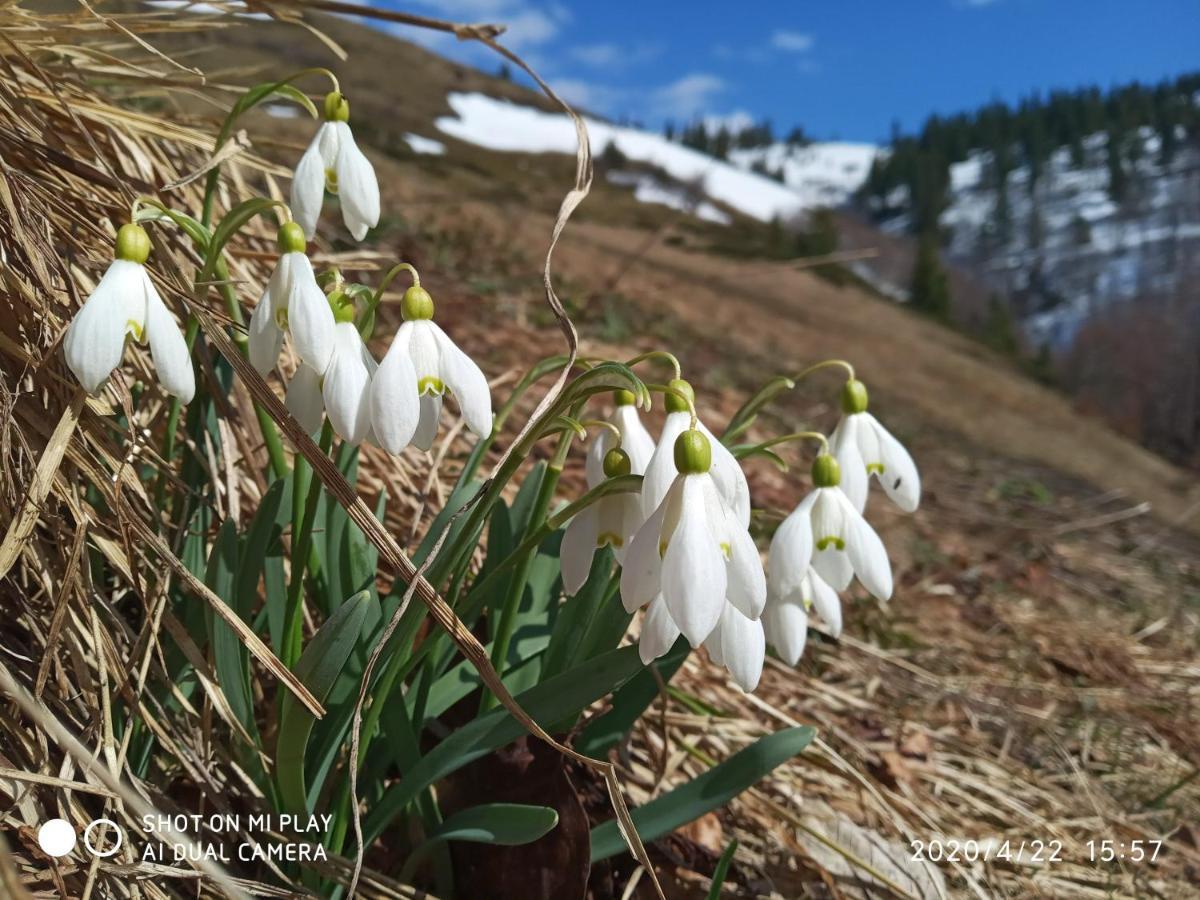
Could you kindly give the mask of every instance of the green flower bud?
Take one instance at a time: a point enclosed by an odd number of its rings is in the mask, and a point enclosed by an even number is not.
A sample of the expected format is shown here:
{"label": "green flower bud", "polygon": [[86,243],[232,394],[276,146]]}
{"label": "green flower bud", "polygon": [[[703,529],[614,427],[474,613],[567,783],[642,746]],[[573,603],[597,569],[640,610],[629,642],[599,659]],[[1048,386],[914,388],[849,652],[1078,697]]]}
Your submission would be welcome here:
{"label": "green flower bud", "polygon": [[603,460],[603,470],[606,477],[612,478],[631,474],[631,462],[629,456],[618,447],[608,450]]}
{"label": "green flower bud", "polygon": [[340,92],[334,91],[327,94],[324,100],[323,114],[326,121],[336,121],[347,122],[349,118],[349,103]]}
{"label": "green flower bud", "polygon": [[826,488],[837,487],[840,483],[840,467],[837,461],[831,454],[823,452],[816,457],[811,470],[814,486],[818,488]]}
{"label": "green flower bud", "polygon": [[668,413],[690,411],[689,401],[694,405],[694,392],[690,384],[682,379],[672,379],[667,386],[685,396],[687,401],[675,394],[669,393],[665,395],[665,406]]}
{"label": "green flower bud", "polygon": [[674,444],[674,459],[677,470],[682,475],[707,473],[711,466],[712,452],[709,440],[703,433],[695,429],[688,429],[680,434]]}
{"label": "green flower bud", "polygon": [[353,322],[355,313],[353,299],[340,290],[336,290],[328,295],[327,299],[334,314],[335,323]]}
{"label": "green flower bud", "polygon": [[843,411],[847,414],[855,414],[865,412],[868,407],[868,393],[864,384],[856,379],[849,379],[843,388],[841,396],[841,403]]}
{"label": "green flower bud", "polygon": [[413,285],[407,289],[403,295],[401,309],[402,317],[405,321],[424,320],[431,320],[434,315],[434,305],[430,294],[423,288],[418,285]]}
{"label": "green flower bud", "polygon": [[131,223],[122,226],[118,231],[115,248],[116,259],[144,264],[148,258],[151,249],[151,245],[147,233],[139,224]]}
{"label": "green flower bud", "polygon": [[277,233],[277,243],[280,254],[296,252],[303,253],[306,249],[306,239],[302,227],[294,221],[288,221],[281,225]]}
{"label": "green flower bud", "polygon": [[636,404],[636,397],[633,392],[625,390],[618,390],[614,392],[614,403],[618,406],[629,406]]}

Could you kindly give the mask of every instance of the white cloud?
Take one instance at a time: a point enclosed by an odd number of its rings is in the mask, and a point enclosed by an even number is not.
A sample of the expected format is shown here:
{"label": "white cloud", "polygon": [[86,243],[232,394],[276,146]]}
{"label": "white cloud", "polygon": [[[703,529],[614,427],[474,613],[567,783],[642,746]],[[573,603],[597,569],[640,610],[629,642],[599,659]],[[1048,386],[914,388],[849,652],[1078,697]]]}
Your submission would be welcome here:
{"label": "white cloud", "polygon": [[576,61],[592,67],[609,69],[622,69],[648,62],[660,56],[663,48],[658,44],[642,43],[627,47],[612,43],[602,43],[572,47],[567,53]]}
{"label": "white cloud", "polygon": [[[416,0],[421,5],[441,17],[472,24],[487,23],[505,26],[506,30],[499,40],[512,49],[517,50],[545,44],[557,37],[563,25],[570,21],[570,11],[561,5],[532,3],[527,0]],[[412,29],[396,33],[429,46],[446,47],[445,41],[432,41],[422,36],[411,35]],[[447,35],[451,41],[456,41],[452,35]]]}
{"label": "white cloud", "polygon": [[790,53],[803,53],[808,51],[814,46],[815,40],[813,36],[806,33],[788,30],[777,30],[771,36],[770,43],[773,48]]}
{"label": "white cloud", "polygon": [[649,97],[650,111],[656,114],[671,115],[682,118],[691,116],[709,106],[713,97],[725,90],[727,86],[724,80],[710,73],[693,73],[652,91]]}

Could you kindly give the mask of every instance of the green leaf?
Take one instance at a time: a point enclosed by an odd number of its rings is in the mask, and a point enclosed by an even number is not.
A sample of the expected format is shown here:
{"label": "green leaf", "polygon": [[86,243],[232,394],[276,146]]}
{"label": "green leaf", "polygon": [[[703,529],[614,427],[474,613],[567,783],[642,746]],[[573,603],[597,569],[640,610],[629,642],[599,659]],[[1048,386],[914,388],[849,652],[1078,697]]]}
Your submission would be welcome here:
{"label": "green leaf", "polygon": [[554,809],[543,806],[503,803],[481,805],[463,810],[444,821],[424,843],[416,847],[405,862],[399,877],[400,882],[409,882],[419,862],[436,845],[450,841],[461,841],[503,846],[515,846],[531,843],[541,838],[558,825],[558,814]]}
{"label": "green leaf", "polygon": [[133,220],[137,223],[168,220],[172,222],[187,234],[202,253],[206,252],[211,239],[211,234],[208,228],[195,218],[158,204],[156,201],[139,209]]}
{"label": "green leaf", "polygon": [[278,519],[287,498],[284,479],[276,479],[263,495],[249,529],[244,536],[236,582],[236,610],[246,619],[253,607],[252,598],[256,596],[258,581],[263,572],[268,551],[281,532]]}
{"label": "green leaf", "polygon": [[232,133],[237,119],[255,106],[273,97],[278,96],[294,101],[303,107],[314,119],[318,117],[318,110],[309,97],[289,83],[314,71],[310,69],[295,74],[283,81],[260,83],[249,88],[235,103],[222,126],[217,142],[217,150],[221,147]]}
{"label": "green leaf", "polygon": [[248,222],[254,217],[276,207],[283,207],[283,202],[261,197],[255,197],[242,202],[230,209],[222,218],[214,230],[205,252],[205,263],[198,280],[202,282],[211,280],[218,267],[225,244]]}
{"label": "green leaf", "polygon": [[711,886],[706,900],[719,900],[722,889],[727,876],[729,867],[738,846],[737,840],[733,839],[722,854],[714,870]]}
{"label": "green leaf", "polygon": [[[511,742],[526,733],[524,727],[502,707],[478,717],[449,735],[387,789],[368,815],[364,828],[366,845],[373,843],[392,820],[425,788],[465,765]],[[527,713],[540,723],[553,723],[575,714],[620,685],[641,668],[636,647],[626,646],[586,662],[557,677],[546,681],[517,696],[517,701]]]}
{"label": "green leaf", "polygon": [[[650,842],[725,804],[797,754],[811,742],[815,733],[814,728],[804,726],[785,729],[764,737],[692,780],[632,811],[632,819],[643,842]],[[591,859],[593,863],[616,855],[628,849],[614,819],[593,828],[591,835]]]}
{"label": "green leaf", "polygon": [[[319,701],[324,701],[361,635],[365,618],[372,602],[369,592],[364,591],[348,599],[321,628],[305,648],[295,668],[295,673]],[[305,780],[305,765],[308,745],[315,719],[289,692],[282,703],[276,753],[277,779],[284,808],[293,813],[302,813],[308,810]]]}
{"label": "green leaf", "polygon": [[776,376],[763,385],[733,416],[721,438],[722,442],[728,445],[751,426],[762,408],[781,392],[795,387],[795,381],[785,376]]}
{"label": "green leaf", "polygon": [[543,678],[553,677],[563,671],[572,659],[578,661],[577,651],[599,606],[606,602],[619,602],[613,597],[606,597],[610,589],[610,578],[613,562],[613,553],[606,545],[594,554],[591,571],[583,587],[572,597],[568,597],[556,610],[550,644],[543,663]]}
{"label": "green leaf", "polygon": [[[251,734],[254,728],[253,703],[250,691],[248,651],[229,625],[210,611],[208,619],[215,666],[220,685],[234,715]],[[227,519],[220,527],[209,558],[205,580],[206,585],[245,620],[246,614],[238,602],[235,591],[235,576],[238,566],[238,545],[236,529],[233,520]]]}

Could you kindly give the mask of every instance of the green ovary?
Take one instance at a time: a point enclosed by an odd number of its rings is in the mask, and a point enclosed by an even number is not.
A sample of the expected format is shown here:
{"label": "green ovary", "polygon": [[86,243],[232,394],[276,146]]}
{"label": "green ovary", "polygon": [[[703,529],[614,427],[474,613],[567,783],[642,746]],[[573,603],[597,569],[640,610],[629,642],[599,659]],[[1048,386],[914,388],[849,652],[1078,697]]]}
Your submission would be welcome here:
{"label": "green ovary", "polygon": [[426,376],[419,379],[418,386],[418,395],[443,395],[446,389],[444,382],[441,379],[434,376]]}
{"label": "green ovary", "polygon": [[336,171],[332,168],[325,168],[325,179],[326,189],[332,194],[338,194],[338,180]]}
{"label": "green ovary", "polygon": [[867,474],[875,473],[882,476],[885,470],[883,463],[867,463]]}
{"label": "green ovary", "polygon": [[832,546],[839,551],[845,550],[845,543],[843,539],[835,536],[829,536],[820,539],[816,545],[818,550],[824,550]]}

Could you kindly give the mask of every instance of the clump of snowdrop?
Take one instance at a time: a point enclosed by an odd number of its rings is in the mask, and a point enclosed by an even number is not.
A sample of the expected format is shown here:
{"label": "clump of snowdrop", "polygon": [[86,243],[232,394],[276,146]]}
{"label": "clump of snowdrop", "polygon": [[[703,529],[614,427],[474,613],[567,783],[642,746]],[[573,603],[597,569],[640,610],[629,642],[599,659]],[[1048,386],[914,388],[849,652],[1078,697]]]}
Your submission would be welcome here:
{"label": "clump of snowdrop", "polygon": [[345,224],[356,240],[362,240],[370,228],[378,224],[380,213],[380,193],[375,172],[370,162],[357,146],[349,125],[349,103],[339,91],[333,91],[325,97],[323,109],[324,120],[296,168],[291,191],[291,209],[309,240],[314,236],[326,189],[339,197]]}
{"label": "clump of snowdrop", "polygon": [[841,399],[844,415],[829,440],[842,471],[842,489],[860,513],[864,510],[867,500],[870,475],[875,475],[890,499],[905,512],[914,512],[919,505],[921,488],[919,475],[912,457],[899,441],[894,437],[867,411],[868,393],[863,383],[851,377],[844,386]]}
{"label": "clump of snowdrop", "polygon": [[492,427],[492,402],[487,380],[479,366],[458,347],[434,321],[434,303],[428,292],[417,283],[406,289],[400,309],[404,320],[373,379],[370,395],[370,417],[380,447],[397,454],[410,442],[422,450],[429,450],[436,436],[444,395],[448,389],[457,399],[468,428],[479,437],[488,436]]}
{"label": "clump of snowdrop", "polygon": [[614,411],[607,421],[616,429],[602,428],[597,438],[589,448],[586,460],[586,471],[589,487],[595,487],[603,477],[603,466],[606,455],[614,446],[618,446],[629,458],[631,474],[644,475],[655,450],[655,442],[641,421],[636,406],[636,398],[632,392],[623,390],[614,392]]}
{"label": "clump of snowdrop", "polygon": [[643,515],[649,517],[660,505],[677,476],[674,447],[678,436],[693,427],[704,435],[711,447],[712,463],[711,477],[721,497],[743,529],[748,526],[750,517],[750,501],[748,484],[739,465],[727,448],[698,419],[693,426],[694,391],[688,382],[674,378],[667,386],[673,390],[665,395],[667,414],[659,441],[645,470],[642,492]]}
{"label": "clump of snowdrop", "polygon": [[334,316],[326,296],[318,284],[311,263],[306,255],[306,242],[303,230],[296,222],[286,222],[278,230],[277,242],[280,255],[276,267],[250,320],[248,331],[248,349],[250,362],[264,377],[277,364],[285,333],[290,331],[296,352],[305,364],[318,374],[323,373],[328,366],[334,347]]}
{"label": "clump of snowdrop", "polygon": [[[581,589],[588,578],[595,552],[605,546],[610,546],[618,562],[623,562],[630,543],[642,522],[640,501],[636,494],[624,492],[605,495],[575,516],[565,530],[560,551],[560,560],[564,587],[568,595],[574,595]],[[631,456],[622,448],[614,448],[606,452],[601,464],[600,478],[593,479],[591,471],[587,472],[589,489],[597,487],[606,479],[629,475],[633,471]]]}
{"label": "clump of snowdrop", "polygon": [[69,326],[64,337],[64,350],[67,364],[88,393],[96,394],[122,360],[127,337],[149,344],[155,370],[164,388],[186,404],[195,394],[195,380],[188,346],[174,318],[164,303],[144,266],[151,249],[148,236],[140,224],[130,223],[121,227],[117,234],[114,260]]}
{"label": "clump of snowdrop", "polygon": [[[760,616],[766,600],[766,580],[756,547],[741,517],[727,504],[718,487],[712,440],[697,428],[687,428],[672,439],[673,463],[676,473],[664,497],[634,537],[625,559],[621,580],[621,596],[627,612],[649,604],[639,644],[640,655],[646,663],[666,652],[682,632],[694,648],[706,643],[744,690],[754,690],[761,672],[763,657]],[[726,614],[726,606],[733,606],[740,619]]]}

